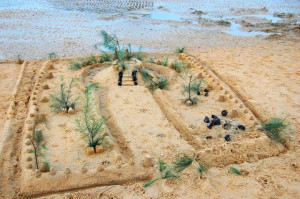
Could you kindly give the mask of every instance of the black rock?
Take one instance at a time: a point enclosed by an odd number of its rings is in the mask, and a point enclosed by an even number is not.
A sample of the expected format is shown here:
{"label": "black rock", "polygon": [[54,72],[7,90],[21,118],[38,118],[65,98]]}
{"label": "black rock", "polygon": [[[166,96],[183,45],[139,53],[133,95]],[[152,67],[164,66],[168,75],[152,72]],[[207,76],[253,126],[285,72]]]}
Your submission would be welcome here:
{"label": "black rock", "polygon": [[207,141],[208,139],[212,139],[212,136],[206,136]]}
{"label": "black rock", "polygon": [[226,110],[222,110],[221,113],[222,116],[227,116],[228,112]]}
{"label": "black rock", "polygon": [[139,84],[135,81],[134,80],[134,85],[138,85]]}
{"label": "black rock", "polygon": [[221,120],[218,118],[213,119],[211,122],[213,125],[221,125]]}
{"label": "black rock", "polygon": [[122,77],[119,77],[118,80],[118,82],[122,82]]}
{"label": "black rock", "polygon": [[245,130],[247,128],[243,125],[238,125],[238,128],[242,130]]}
{"label": "black rock", "polygon": [[134,75],[132,78],[133,81],[136,81],[137,79],[136,75],[135,77]]}
{"label": "black rock", "polygon": [[211,123],[206,126],[210,129],[213,127],[213,124]]}
{"label": "black rock", "polygon": [[229,134],[228,133],[225,137],[226,142],[227,141],[230,141],[231,139]]}
{"label": "black rock", "polygon": [[210,91],[208,89],[204,89],[204,92],[208,93]]}
{"label": "black rock", "polygon": [[216,119],[217,117],[217,119],[219,118],[215,115],[212,115],[211,118]]}
{"label": "black rock", "polygon": [[200,91],[197,91],[197,95],[201,95]]}
{"label": "black rock", "polygon": [[122,77],[123,76],[123,72],[119,72],[119,77]]}
{"label": "black rock", "polygon": [[118,83],[119,86],[122,86],[122,82],[120,80]]}
{"label": "black rock", "polygon": [[210,123],[210,119],[206,116],[205,115],[204,122],[206,123]]}

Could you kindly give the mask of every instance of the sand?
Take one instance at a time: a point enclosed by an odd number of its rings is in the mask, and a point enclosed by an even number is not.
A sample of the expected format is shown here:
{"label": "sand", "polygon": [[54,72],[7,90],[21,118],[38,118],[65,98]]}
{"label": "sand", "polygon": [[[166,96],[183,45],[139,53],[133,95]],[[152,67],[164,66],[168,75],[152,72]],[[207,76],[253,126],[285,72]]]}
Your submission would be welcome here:
{"label": "sand", "polygon": [[[300,126],[300,84],[299,80],[300,46],[297,25],[297,4],[282,5],[277,1],[270,5],[266,2],[255,3],[245,2],[244,9],[232,4],[231,9],[221,9],[224,3],[218,4],[215,8],[192,1],[172,6],[175,1],[148,1],[140,2],[106,1],[100,6],[95,2],[74,5],[68,1],[41,1],[38,8],[31,8],[33,0],[24,5],[28,11],[5,2],[0,10],[0,24],[5,43],[0,48],[2,59],[14,58],[21,50],[20,42],[12,38],[9,25],[16,31],[20,28],[29,29],[35,23],[40,24],[34,35],[24,34],[23,57],[25,61],[18,65],[14,60],[0,61],[0,92],[0,198],[195,198],[300,198],[300,150],[299,146]],[[118,86],[118,73],[113,62],[91,64],[75,71],[68,69],[70,61],[79,61],[81,56],[99,52],[91,47],[95,44],[96,32],[90,30],[95,26],[89,26],[96,17],[108,18],[103,22],[111,32],[119,32],[121,40],[143,45],[146,51],[144,61],[132,60],[128,62],[123,78],[123,86]],[[77,130],[76,118],[82,118],[85,104],[84,90],[90,83],[100,83],[92,96],[94,100],[92,104],[95,116],[104,118],[103,133],[107,134],[102,150],[97,153],[89,153],[88,143]],[[182,87],[184,75],[172,69],[171,64],[175,59],[185,62],[194,76],[199,76],[205,79],[204,87],[210,90],[208,96],[200,95],[196,105],[190,106],[183,103]],[[77,83],[72,91],[73,97],[80,96],[74,113],[55,112],[50,107],[50,94],[58,92],[62,75],[67,83],[74,77]],[[293,132],[284,145],[270,140],[260,128],[260,124],[272,117],[282,117],[289,124]],[[193,163],[179,174],[179,178],[160,179],[147,188],[143,187],[145,183],[160,177],[158,169],[158,159],[164,160],[168,165],[172,165],[176,158],[184,154],[194,158]],[[147,68],[156,78],[165,77],[169,79],[168,89],[151,90],[143,80],[141,74],[137,73],[138,85],[134,86],[131,75],[132,69]],[[46,147],[38,161],[40,166],[45,162],[50,163],[50,171],[42,172],[36,169],[29,137],[37,129],[42,130],[44,137],[42,142]],[[192,22],[199,19],[179,20],[161,20],[155,19],[156,11],[176,14],[190,18],[191,14],[185,11],[191,7],[209,12],[210,19],[199,18],[200,28]],[[243,16],[229,19],[231,23],[243,24],[243,34],[253,34],[267,28],[266,35],[236,36],[225,27],[216,23],[221,16],[232,16]],[[275,25],[265,19],[246,16],[250,14],[261,15],[288,11],[296,14]],[[67,41],[65,36],[58,38],[63,41],[49,46],[56,36],[65,31],[74,20],[75,13],[80,35]],[[130,18],[141,24],[144,20],[159,27],[155,38],[147,28],[139,27],[135,35],[130,34],[134,23],[121,21]],[[223,124],[209,129],[203,119],[214,114],[221,118]],[[146,62],[150,57],[160,61],[168,55],[169,59],[168,67]],[[54,49],[60,58],[51,60],[39,60]],[[201,179],[197,169],[199,162],[208,166]],[[184,45],[188,47],[184,54],[175,54],[172,49]],[[144,19],[142,14],[154,8],[154,18]],[[239,168],[243,175],[231,173],[229,167]],[[226,119],[234,125],[229,129],[223,128]],[[57,23],[52,21],[54,17],[61,17],[59,29]],[[243,131],[233,127],[240,124],[247,128]],[[19,26],[17,18],[28,20]],[[221,116],[221,110],[228,110],[228,116]],[[228,133],[231,137],[230,142],[223,139]],[[44,17],[49,19],[41,23],[30,19],[43,21]],[[118,15],[110,11],[118,8]],[[62,9],[54,15],[57,6]],[[258,22],[257,26],[246,25]],[[106,17],[100,12],[109,13]],[[36,43],[30,40],[31,35]],[[85,12],[78,11],[81,7]]]}

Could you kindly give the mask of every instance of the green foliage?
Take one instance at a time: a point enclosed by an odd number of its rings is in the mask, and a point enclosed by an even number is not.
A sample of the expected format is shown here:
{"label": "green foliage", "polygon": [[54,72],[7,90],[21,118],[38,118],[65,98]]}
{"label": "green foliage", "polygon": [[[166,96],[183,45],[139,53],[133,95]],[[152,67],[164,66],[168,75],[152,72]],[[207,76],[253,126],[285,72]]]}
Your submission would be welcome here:
{"label": "green foliage", "polygon": [[114,48],[120,49],[119,42],[117,36],[115,34],[111,34],[111,35],[106,32],[107,31],[102,30],[100,33],[101,37],[102,35],[103,42],[103,46],[107,49],[112,52],[116,49]]}
{"label": "green foliage", "polygon": [[96,153],[96,146],[104,143],[104,140],[107,135],[108,134],[103,133],[103,126],[105,122],[103,118],[97,116],[97,114],[94,108],[93,109],[94,103],[94,99],[92,95],[95,89],[99,87],[100,86],[96,83],[95,83],[88,86],[85,91],[85,103],[83,116],[80,119],[76,118],[77,130],[79,132],[83,135],[83,138],[87,140],[89,146],[94,148],[94,152]]}
{"label": "green foliage", "polygon": [[43,138],[43,134],[41,130],[35,130],[33,133],[33,134],[29,139],[31,143],[32,147],[33,145],[33,150],[32,152],[34,153],[35,159],[36,168],[39,169],[38,159],[41,154],[40,150],[41,144]]}
{"label": "green foliage", "polygon": [[50,60],[57,58],[57,54],[54,52],[52,52],[48,54],[49,61]]}
{"label": "green foliage", "polygon": [[203,88],[204,80],[197,77],[195,77],[190,73],[186,71],[185,70],[183,75],[181,75],[181,76],[183,80],[184,81],[182,94],[185,96],[184,103],[187,103],[189,100],[193,106],[195,104],[197,103],[197,97],[194,97],[197,93],[199,91],[201,92]]}
{"label": "green foliage", "polygon": [[64,80],[63,76],[61,76],[60,90],[58,93],[54,94],[50,94],[51,102],[51,103],[50,107],[54,109],[54,111],[58,112],[62,111],[66,111],[68,114],[68,112],[70,108],[75,109],[76,104],[79,98],[79,96],[73,99],[72,94],[72,89],[76,84],[76,80],[77,79],[73,78],[72,79],[68,86],[66,84]]}
{"label": "green foliage", "polygon": [[175,162],[173,163],[174,165],[174,167],[173,167],[176,172],[180,172],[184,170],[185,169],[190,166],[193,161],[193,158],[189,157],[189,156],[185,154],[181,157],[177,158]]}
{"label": "green foliage", "polygon": [[285,119],[279,118],[272,118],[267,122],[263,122],[261,126],[262,126],[262,130],[266,131],[266,134],[270,139],[280,143],[284,144],[284,137],[289,133],[293,133],[288,128],[289,126],[290,125],[285,122]]}
{"label": "green foliage", "polygon": [[203,173],[207,171],[209,167],[206,165],[200,162],[200,164],[198,161],[198,165],[197,169],[200,174],[200,178],[202,179],[203,177]]}
{"label": "green foliage", "polygon": [[172,66],[174,70],[178,71],[176,72],[181,72],[182,71],[187,67],[186,63],[182,62],[178,62],[175,58],[175,60]]}
{"label": "green foliage", "polygon": [[110,62],[112,60],[111,56],[107,53],[106,52],[102,52],[101,59],[102,64],[104,62]]}
{"label": "green foliage", "polygon": [[98,62],[95,56],[93,55],[92,55],[86,60],[86,64],[89,65],[91,65],[97,63]]}
{"label": "green foliage", "polygon": [[144,184],[144,186],[145,188],[151,185],[155,182],[161,179],[174,178],[175,178],[179,177],[179,173],[183,171],[185,169],[192,164],[193,160],[193,159],[186,155],[182,155],[184,156],[177,158],[177,159],[172,167],[168,166],[163,160],[159,159],[158,160],[158,169],[160,173],[161,177],[153,180]]}
{"label": "green foliage", "polygon": [[142,61],[144,57],[143,56],[142,50],[142,46],[140,46],[138,52],[134,53],[133,52],[133,57],[137,58],[138,60]]}
{"label": "green foliage", "polygon": [[70,62],[69,65],[69,69],[72,70],[78,70],[82,68],[82,63],[78,62]]}
{"label": "green foliage", "polygon": [[230,171],[235,174],[238,175],[242,175],[241,171],[238,169],[234,167],[229,167]]}
{"label": "green foliage", "polygon": [[179,176],[175,174],[174,174],[171,167],[168,166],[163,160],[159,159],[158,161],[159,165],[158,164],[158,169],[160,173],[161,177],[158,178],[144,184],[143,187],[145,187],[145,188],[151,185],[155,182],[161,179],[173,178],[177,178]]}
{"label": "green foliage", "polygon": [[50,163],[45,161],[43,163],[45,166],[47,171],[51,170],[50,169]]}
{"label": "green foliage", "polygon": [[156,61],[152,58],[150,58],[146,61],[149,63],[150,63],[154,64],[155,62]]}
{"label": "green foliage", "polygon": [[168,79],[165,77],[163,77],[159,79],[157,83],[157,87],[161,89],[167,89],[168,85]]}
{"label": "green foliage", "polygon": [[167,56],[165,59],[161,60],[161,64],[164,66],[168,66],[168,62],[169,60]]}
{"label": "green foliage", "polygon": [[148,86],[153,90],[155,90],[157,88],[163,89],[167,89],[169,83],[167,78],[165,77],[160,78],[157,82],[153,80],[153,78],[150,74],[148,70],[144,68],[143,67],[140,71],[141,74],[144,81],[147,85]]}
{"label": "green foliage", "polygon": [[183,48],[178,48],[174,51],[179,54],[180,53],[184,53],[185,49],[185,47],[181,47]]}

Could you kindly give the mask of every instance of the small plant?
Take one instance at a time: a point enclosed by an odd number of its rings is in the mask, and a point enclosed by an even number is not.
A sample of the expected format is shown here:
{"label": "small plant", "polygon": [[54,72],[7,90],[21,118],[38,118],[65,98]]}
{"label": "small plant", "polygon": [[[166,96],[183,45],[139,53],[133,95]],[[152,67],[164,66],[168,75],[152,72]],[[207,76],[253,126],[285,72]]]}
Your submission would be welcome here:
{"label": "small plant", "polygon": [[102,64],[104,62],[110,62],[112,59],[110,55],[108,53],[104,52],[103,52],[101,56],[101,60]]}
{"label": "small plant", "polygon": [[40,130],[35,130],[33,134],[29,139],[33,148],[32,152],[34,153],[36,168],[37,169],[39,169],[39,162],[38,157],[42,155],[41,150],[41,146],[44,149],[46,149],[46,146],[41,144],[42,143],[43,135],[42,131]]}
{"label": "small plant", "polygon": [[140,46],[138,52],[132,54],[134,55],[131,55],[141,61],[143,60],[142,46]]}
{"label": "small plant", "polygon": [[185,72],[184,76],[180,76],[183,78],[184,82],[183,86],[183,90],[182,94],[186,97],[184,101],[184,103],[185,103],[189,102],[192,106],[193,105],[197,103],[197,98],[192,96],[196,96],[195,95],[202,92],[204,80],[197,77],[195,77],[190,73],[185,71]]}
{"label": "small plant", "polygon": [[143,187],[145,188],[151,185],[155,182],[161,179],[173,178],[177,178],[178,176],[172,172],[172,168],[169,167],[163,160],[159,159],[158,162],[159,166],[158,164],[158,169],[160,173],[160,176],[162,176],[151,181],[144,184]]}
{"label": "small plant", "polygon": [[161,64],[164,66],[168,66],[168,60],[169,60],[167,56],[165,59],[161,60]]}
{"label": "small plant", "polygon": [[50,171],[50,163],[45,161],[43,162],[42,162],[45,166],[46,171]]}
{"label": "small plant", "polygon": [[69,69],[72,70],[78,70],[82,68],[82,63],[78,62],[70,62],[69,65]]}
{"label": "small plant", "polygon": [[150,58],[146,61],[149,63],[150,63],[154,64],[155,62],[156,61],[152,58]]}
{"label": "small plant", "polygon": [[157,82],[153,80],[153,78],[150,74],[148,70],[144,68],[143,67],[140,71],[141,74],[143,79],[148,86],[153,90],[155,90],[157,88],[163,89],[167,89],[168,87],[168,83],[169,85],[168,79],[165,77],[160,78]]}
{"label": "small plant", "polygon": [[100,33],[101,37],[102,35],[103,41],[103,46],[109,50],[109,51],[114,52],[115,50],[116,47],[118,51],[120,48],[118,37],[114,34],[109,35],[106,31],[102,30]]}
{"label": "small plant", "polygon": [[71,90],[72,92],[72,88],[76,85],[76,79],[74,78],[72,78],[71,82],[70,82],[68,87],[64,81],[64,79],[62,75],[61,77],[60,90],[58,93],[54,94],[50,94],[51,102],[51,103],[50,107],[54,109],[56,112],[65,111],[66,111],[67,114],[70,108],[75,109],[76,104],[79,98],[79,96],[77,97],[73,100]]}
{"label": "small plant", "polygon": [[186,63],[182,62],[179,62],[175,59],[174,63],[172,64],[172,68],[178,72],[180,72],[184,70],[187,66]]}
{"label": "small plant", "polygon": [[83,136],[83,138],[87,140],[88,144],[89,147],[93,147],[95,154],[96,152],[96,146],[101,145],[103,144],[104,140],[107,135],[106,133],[103,133],[103,126],[105,122],[103,118],[99,117],[97,117],[97,112],[96,114],[94,107],[93,109],[93,104],[94,100],[92,96],[94,89],[99,87],[100,86],[96,83],[88,86],[85,91],[85,102],[84,111],[83,115],[81,119],[76,118],[77,130],[77,131],[81,133]]}
{"label": "small plant", "polygon": [[185,47],[181,47],[183,48],[178,48],[174,51],[179,54],[180,53],[184,53],[185,49]]}
{"label": "small plant", "polygon": [[95,56],[93,55],[92,55],[86,60],[86,64],[89,65],[91,65],[97,63],[98,62]]}
{"label": "small plant", "polygon": [[242,175],[241,171],[238,169],[234,167],[229,167],[229,170],[233,173],[237,175]]}
{"label": "small plant", "polygon": [[174,167],[174,169],[177,173],[182,171],[191,165],[193,161],[193,158],[189,157],[189,156],[185,154],[182,156],[177,158],[177,160],[173,163],[174,165],[173,169]]}
{"label": "small plant", "polygon": [[158,180],[162,179],[171,178],[178,178],[180,173],[181,172],[192,164],[193,160],[194,159],[184,154],[183,156],[177,158],[175,162],[172,164],[175,164],[171,167],[166,164],[167,163],[160,159],[158,159],[158,169],[160,173],[161,177],[153,180],[145,184],[144,183],[144,187],[148,187],[149,186]]}
{"label": "small plant", "polygon": [[18,64],[22,64],[24,62],[23,58],[22,60],[20,55],[17,55],[17,58],[16,63]]}
{"label": "small plant", "polygon": [[57,58],[57,54],[54,52],[52,52],[48,54],[49,61],[50,60]]}
{"label": "small plant", "polygon": [[284,138],[288,133],[292,133],[287,131],[291,130],[287,128],[290,125],[285,122],[285,119],[279,118],[272,118],[267,122],[262,123],[262,130],[266,131],[266,134],[270,139],[283,144],[285,143]]}
{"label": "small plant", "polygon": [[196,162],[198,163],[197,170],[200,174],[200,179],[203,179],[203,174],[208,171],[209,167],[205,164],[202,163],[198,161]]}
{"label": "small plant", "polygon": [[160,78],[157,82],[157,87],[161,89],[167,89],[168,87],[168,83],[169,85],[168,80],[166,77],[164,77]]}

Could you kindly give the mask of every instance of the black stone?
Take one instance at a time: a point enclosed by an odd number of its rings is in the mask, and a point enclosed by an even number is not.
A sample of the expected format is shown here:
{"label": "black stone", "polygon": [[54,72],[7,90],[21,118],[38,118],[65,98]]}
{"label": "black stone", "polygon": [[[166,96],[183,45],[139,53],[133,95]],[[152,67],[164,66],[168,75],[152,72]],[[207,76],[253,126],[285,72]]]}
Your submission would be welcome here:
{"label": "black stone", "polygon": [[119,72],[119,77],[122,77],[123,76],[123,72]]}
{"label": "black stone", "polygon": [[212,115],[211,118],[215,119],[218,118],[216,115]]}
{"label": "black stone", "polygon": [[213,125],[221,125],[221,120],[218,118],[213,119],[211,122]]}
{"label": "black stone", "polygon": [[212,136],[206,136],[207,141],[208,139],[212,139]]}
{"label": "black stone", "polygon": [[206,126],[210,129],[213,127],[213,124],[211,123]]}
{"label": "black stone", "polygon": [[210,91],[207,89],[203,89],[205,90],[203,91],[208,93]]}
{"label": "black stone", "polygon": [[228,112],[226,110],[222,110],[221,113],[222,116],[227,116]]}
{"label": "black stone", "polygon": [[230,135],[228,133],[225,137],[226,142],[227,141],[231,141]]}
{"label": "black stone", "polygon": [[120,80],[118,83],[119,86],[122,86],[122,82]]}
{"label": "black stone", "polygon": [[197,91],[197,95],[201,95],[200,91]]}
{"label": "black stone", "polygon": [[206,123],[210,123],[210,119],[206,116],[205,115],[204,122]]}
{"label": "black stone", "polygon": [[136,81],[137,79],[136,75],[135,77],[134,75],[132,78],[133,81]]}
{"label": "black stone", "polygon": [[238,128],[242,130],[245,130],[247,128],[243,125],[238,125]]}

